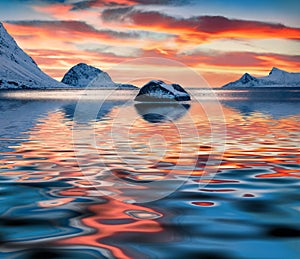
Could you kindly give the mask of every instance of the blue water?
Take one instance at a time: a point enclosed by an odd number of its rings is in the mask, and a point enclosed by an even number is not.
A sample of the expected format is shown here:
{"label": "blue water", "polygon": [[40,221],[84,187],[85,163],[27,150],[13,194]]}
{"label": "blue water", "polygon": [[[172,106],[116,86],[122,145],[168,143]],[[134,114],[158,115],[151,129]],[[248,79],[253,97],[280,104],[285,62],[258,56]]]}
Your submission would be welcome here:
{"label": "blue water", "polygon": [[[184,106],[138,106],[130,101],[132,95],[128,91],[118,99],[106,99],[98,112],[92,116],[84,109],[78,111],[78,102],[74,100],[0,99],[0,144],[0,258],[167,258],[298,259],[300,255],[300,165],[299,101],[291,100],[241,100],[226,98],[218,103],[214,101],[192,102]],[[91,112],[98,107],[99,101],[88,100],[83,106],[89,107]],[[216,135],[211,139],[211,123],[216,128]]]}

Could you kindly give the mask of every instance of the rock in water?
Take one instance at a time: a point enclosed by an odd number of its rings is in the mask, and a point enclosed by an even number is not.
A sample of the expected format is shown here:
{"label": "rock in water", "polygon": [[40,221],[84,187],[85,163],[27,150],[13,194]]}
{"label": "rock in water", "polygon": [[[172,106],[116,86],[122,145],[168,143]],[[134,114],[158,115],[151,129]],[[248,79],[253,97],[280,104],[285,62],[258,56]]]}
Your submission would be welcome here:
{"label": "rock in water", "polygon": [[146,102],[160,102],[181,101],[187,101],[191,100],[189,95],[180,85],[176,84],[167,84],[160,80],[152,80],[145,85],[141,88],[138,94],[135,98],[135,101]]}

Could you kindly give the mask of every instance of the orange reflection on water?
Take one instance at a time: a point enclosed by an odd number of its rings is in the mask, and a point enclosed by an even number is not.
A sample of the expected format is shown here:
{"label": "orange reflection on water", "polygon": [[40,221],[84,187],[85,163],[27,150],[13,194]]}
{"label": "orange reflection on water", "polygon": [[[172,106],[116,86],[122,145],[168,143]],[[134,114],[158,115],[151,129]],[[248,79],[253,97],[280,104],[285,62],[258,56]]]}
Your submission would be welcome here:
{"label": "orange reflection on water", "polygon": [[[121,249],[117,247],[118,234],[123,232],[128,233],[132,232],[145,234],[164,231],[160,225],[156,220],[157,217],[161,217],[162,215],[152,209],[132,204],[128,204],[112,199],[108,199],[106,203],[93,205],[89,206],[89,210],[93,213],[93,215],[82,219],[82,224],[95,230],[93,233],[86,235],[79,236],[58,241],[58,244],[65,245],[80,245],[84,244],[88,246],[100,247],[108,249],[116,258],[131,258],[127,255]],[[115,247],[102,241],[107,237],[111,237],[115,239]],[[133,214],[129,214],[130,211],[141,212],[134,217]],[[127,223],[113,223],[114,221],[118,222],[123,221]],[[107,219],[111,223],[104,223]],[[154,215],[154,219],[151,219],[151,215]]]}
{"label": "orange reflection on water", "polygon": [[38,203],[40,207],[46,208],[53,207],[61,206],[68,203],[72,202],[75,199],[73,198],[59,198],[57,199],[53,199],[49,201],[50,200],[42,201],[41,201]]}
{"label": "orange reflection on water", "polygon": [[[106,120],[101,120],[92,122],[95,132],[97,148],[88,143],[81,143],[87,152],[76,157],[73,144],[72,130],[74,122],[66,118],[64,111],[54,111],[41,120],[30,130],[28,140],[13,147],[14,151],[6,153],[0,162],[2,170],[1,175],[13,177],[20,182],[64,181],[72,187],[63,188],[53,194],[52,200],[38,201],[40,207],[64,206],[72,202],[78,197],[84,197],[95,198],[101,195],[106,200],[97,204],[89,205],[88,209],[92,214],[79,219],[81,224],[92,229],[92,233],[63,239],[57,242],[61,245],[83,245],[99,247],[107,249],[115,256],[119,258],[130,258],[129,254],[122,250],[121,245],[117,243],[109,243],[108,238],[114,238],[118,240],[119,233],[161,233],[165,231],[157,219],[164,216],[159,212],[141,205],[137,205],[113,199],[103,194],[110,193],[124,194],[124,201],[127,197],[124,193],[129,187],[124,188],[113,185],[115,177],[121,180],[130,180],[134,182],[160,180],[169,175],[174,177],[179,176],[192,175],[194,183],[209,184],[211,186],[196,191],[207,193],[230,193],[240,188],[240,179],[243,169],[253,169],[254,178],[290,177],[299,178],[300,172],[295,166],[300,164],[299,139],[299,119],[295,117],[277,119],[258,113],[246,117],[235,110],[224,107],[224,112],[226,116],[227,136],[227,148],[223,156],[213,153],[215,148],[210,139],[210,127],[209,122],[199,104],[193,104],[189,111],[199,138],[194,137],[193,130],[184,119],[179,120],[185,135],[183,141],[179,141],[182,136],[173,123],[165,123],[151,124],[139,117],[130,126],[124,121],[114,129],[114,117],[122,109],[131,109],[127,107],[115,108],[106,116]],[[218,170],[213,179],[202,179],[206,167]],[[217,206],[214,201],[191,201],[194,205],[204,207]],[[210,157],[221,160],[220,165],[206,165]],[[228,188],[212,189],[220,184],[234,184],[235,188]],[[231,179],[226,179],[226,172],[237,172]],[[142,185],[135,185],[136,190],[144,190],[148,188]],[[113,128],[115,134],[120,134],[116,141],[110,133]],[[252,193],[247,193],[242,196],[248,198],[254,197]],[[164,142],[159,138],[152,138],[157,134],[163,136]],[[78,167],[77,159],[87,167]],[[255,169],[263,169],[266,171],[256,173]],[[149,146],[149,139],[153,140],[153,147]],[[174,168],[175,164],[181,167]],[[125,128],[125,132],[120,131]],[[195,170],[190,170],[195,166]],[[99,174],[102,178],[98,179]]]}
{"label": "orange reflection on water", "polygon": [[207,207],[214,206],[214,202],[192,202],[192,204],[199,206]]}

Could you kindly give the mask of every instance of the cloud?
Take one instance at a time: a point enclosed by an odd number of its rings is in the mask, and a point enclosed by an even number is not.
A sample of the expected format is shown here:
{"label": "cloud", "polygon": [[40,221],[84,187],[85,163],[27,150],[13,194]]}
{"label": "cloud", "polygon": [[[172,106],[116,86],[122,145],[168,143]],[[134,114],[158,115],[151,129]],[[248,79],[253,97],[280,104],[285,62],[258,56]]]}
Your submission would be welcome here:
{"label": "cloud", "polygon": [[187,0],[88,0],[76,1],[76,2],[68,0],[31,0],[23,1],[23,2],[27,2],[34,5],[46,6],[49,5],[67,5],[71,6],[70,11],[76,11],[89,9],[93,8],[112,7],[120,7],[142,5],[158,5],[175,6],[188,4],[191,1]]}
{"label": "cloud", "polygon": [[134,3],[135,2],[128,0],[129,1],[123,0],[124,1],[119,1],[93,0],[86,0],[88,1],[83,1],[77,2],[72,4],[73,8],[71,9],[72,11],[83,10],[91,8],[104,7],[115,7],[133,5]]}
{"label": "cloud", "polygon": [[[300,29],[274,23],[249,20],[233,19],[222,16],[199,16],[184,18],[156,11],[149,11],[148,4],[174,5],[181,4],[186,1],[147,1],[140,0],[108,1],[91,0],[78,2],[64,1],[47,1],[43,3],[38,1],[32,1],[34,9],[45,15],[49,20],[7,22],[5,25],[10,33],[16,38],[21,47],[28,51],[41,67],[52,76],[58,78],[62,77],[64,72],[76,63],[85,62],[98,67],[105,68],[136,57],[159,57],[177,60],[209,76],[211,84],[215,85],[223,80],[218,78],[218,74],[224,79],[228,73],[232,77],[238,77],[245,71],[255,74],[266,74],[266,71],[275,65],[290,71],[298,71],[300,66],[300,58],[299,54],[286,45],[279,46],[283,41],[287,41],[297,49],[296,39],[300,39]],[[252,41],[263,41],[260,46]],[[234,45],[232,41],[240,41]],[[287,47],[290,51],[283,51]],[[254,44],[252,48],[249,44]]]}
{"label": "cloud", "polygon": [[[181,62],[193,68],[205,77],[212,86],[219,86],[225,84],[226,82],[238,79],[245,71],[255,75],[265,75],[275,64],[281,68],[290,71],[297,71],[300,65],[300,56],[281,55],[269,53],[241,52],[225,52],[207,53],[201,52],[191,55],[176,55],[176,52],[161,53],[159,49],[154,49],[150,50],[139,50],[139,57],[154,57],[171,58]],[[111,48],[103,46],[96,48],[73,50],[66,50],[30,49],[26,50],[42,68],[45,72],[54,77],[60,79],[69,68],[77,63],[84,62],[100,68],[104,70],[116,64],[131,60],[133,57],[123,55],[122,51],[114,53]]]}
{"label": "cloud", "polygon": [[99,68],[105,70],[110,67],[114,64],[120,63],[130,59],[130,58],[119,56],[117,56],[112,53],[102,53],[94,51],[74,50],[66,49],[68,50],[60,50],[38,49],[26,49],[26,51],[37,63],[43,71],[54,78],[60,80],[67,71],[73,66],[79,63],[83,62]]}
{"label": "cloud", "polygon": [[[20,31],[24,30],[27,31],[27,36],[30,35],[32,38],[38,32],[43,35],[47,35],[52,38],[55,32],[55,37],[59,37],[64,41],[72,40],[71,41],[77,40],[75,39],[84,40],[90,38],[102,39],[116,41],[121,38],[123,43],[127,40],[151,39],[155,41],[158,40],[163,40],[174,37],[174,35],[169,34],[135,30],[118,31],[114,30],[107,29],[99,30],[88,24],[82,21],[68,20],[70,21],[10,21],[6,22],[7,26],[13,31]],[[32,35],[28,33],[32,31]]]}
{"label": "cloud", "polygon": [[73,9],[71,10],[79,10],[97,7],[117,7],[125,6],[146,5],[167,5],[174,6],[187,4],[191,1],[187,0],[117,0],[113,1],[107,0],[85,0],[87,1],[82,1],[71,4],[73,5]]}
{"label": "cloud", "polygon": [[197,44],[194,48],[190,48],[180,52],[183,54],[191,54],[196,53],[200,51],[205,52],[222,51],[226,50],[228,52],[240,51],[241,52],[251,52],[262,53],[271,52],[275,54],[296,55],[300,55],[300,41],[291,40],[285,39],[276,39],[272,38],[270,39],[257,39],[253,40],[241,39],[219,39],[198,45]]}
{"label": "cloud", "polygon": [[[220,73],[220,75],[226,73],[237,74],[236,79],[240,77],[244,72],[248,72],[254,75],[266,75],[275,65],[287,71],[299,71],[300,63],[300,55],[288,55],[269,53],[242,52],[238,51],[234,52],[228,52],[201,52],[195,53],[191,55],[177,55],[176,59],[193,68],[197,71],[201,72],[213,72],[213,74]],[[210,74],[210,83],[217,86],[216,82],[224,82],[216,77],[214,81]]]}
{"label": "cloud", "polygon": [[231,19],[221,16],[196,16],[188,18],[183,18],[175,17],[155,11],[146,11],[130,7],[125,7],[123,8],[110,8],[103,10],[101,16],[104,22],[109,22],[123,24],[124,27],[131,27],[140,28],[156,31],[156,30],[160,31],[176,33],[181,36],[181,41],[196,41],[200,42],[206,40],[220,38],[277,38],[300,39],[300,29],[296,28],[288,27],[282,24],[278,24],[258,21]]}
{"label": "cloud", "polygon": [[104,44],[84,43],[86,44],[77,44],[76,46],[78,49],[90,52],[103,54],[104,53],[108,54],[112,54],[119,57],[130,57],[132,58],[139,57],[141,50],[140,48],[133,47],[129,46],[123,47],[125,46],[115,46]]}
{"label": "cloud", "polygon": [[125,20],[125,17],[129,15],[130,13],[134,12],[134,8],[132,6],[128,7],[112,8],[106,9],[102,12],[101,16],[104,21],[120,21],[120,22]]}

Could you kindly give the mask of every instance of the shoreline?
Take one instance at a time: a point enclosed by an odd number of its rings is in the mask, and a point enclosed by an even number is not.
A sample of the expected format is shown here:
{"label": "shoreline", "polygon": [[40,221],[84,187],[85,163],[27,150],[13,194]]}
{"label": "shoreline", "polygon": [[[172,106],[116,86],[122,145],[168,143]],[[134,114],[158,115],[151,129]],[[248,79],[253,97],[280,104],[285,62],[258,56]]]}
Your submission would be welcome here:
{"label": "shoreline", "polygon": [[[0,92],[4,92],[7,91],[11,92],[32,91],[70,91],[68,90],[77,91],[82,91],[86,90],[88,91],[93,90],[91,91],[116,90],[122,90],[135,91],[141,89],[139,88],[87,88],[35,88],[25,88],[21,89],[15,88],[5,88],[1,89],[0,87]],[[239,90],[248,91],[263,91],[272,89],[273,90],[280,91],[293,90],[300,91],[300,87],[296,86],[294,87],[247,87],[249,88],[243,87],[230,88],[214,87],[211,88],[207,87],[203,88],[199,87],[200,88],[192,87],[194,88],[188,87],[184,88],[186,89],[191,90],[201,90],[205,91],[209,90],[220,91],[241,91]]]}
{"label": "shoreline", "polygon": [[[115,88],[99,89],[63,88],[47,89],[49,88],[39,89],[36,88],[32,89],[0,89],[0,100],[11,99],[36,100],[71,100],[75,101],[82,100],[133,100],[139,90],[140,89],[121,89]],[[210,88],[185,88],[190,92],[192,99],[191,101],[199,100],[203,101],[239,100],[247,100],[268,101],[272,100],[287,101],[300,101],[300,87],[272,88],[257,88],[245,89],[238,88],[234,89]]]}

